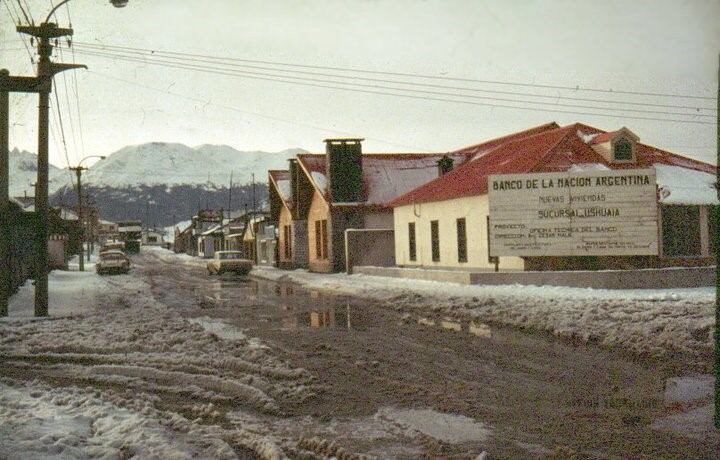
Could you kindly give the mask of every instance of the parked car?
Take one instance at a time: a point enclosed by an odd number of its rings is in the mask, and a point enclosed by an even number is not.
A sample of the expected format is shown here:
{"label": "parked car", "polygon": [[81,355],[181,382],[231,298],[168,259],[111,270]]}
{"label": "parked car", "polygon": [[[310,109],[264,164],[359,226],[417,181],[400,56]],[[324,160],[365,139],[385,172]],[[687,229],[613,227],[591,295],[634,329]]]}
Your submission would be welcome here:
{"label": "parked car", "polygon": [[121,250],[115,249],[111,249],[100,253],[99,260],[96,264],[96,272],[100,275],[109,274],[128,273],[130,269],[130,260]]}
{"label": "parked car", "polygon": [[243,258],[243,253],[239,251],[216,251],[214,255],[214,259],[207,263],[208,274],[210,275],[231,272],[241,275],[246,275],[252,270],[252,261],[247,259]]}
{"label": "parked car", "polygon": [[99,252],[101,253],[113,250],[117,250],[121,251],[124,247],[124,243],[122,242],[106,242],[101,248]]}

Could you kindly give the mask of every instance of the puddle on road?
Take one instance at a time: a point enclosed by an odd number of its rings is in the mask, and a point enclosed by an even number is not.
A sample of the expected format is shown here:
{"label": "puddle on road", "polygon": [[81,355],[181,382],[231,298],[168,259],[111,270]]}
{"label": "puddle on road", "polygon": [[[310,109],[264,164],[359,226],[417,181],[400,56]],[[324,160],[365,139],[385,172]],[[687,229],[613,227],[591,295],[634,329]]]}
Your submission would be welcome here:
{"label": "puddle on road", "polygon": [[417,320],[418,324],[429,327],[439,327],[444,330],[455,332],[464,332],[480,338],[492,338],[492,329],[486,324],[473,321],[463,322],[458,321],[447,318],[438,321],[428,318],[422,317]]}
{"label": "puddle on road", "polygon": [[237,328],[224,322],[207,317],[188,318],[189,323],[200,325],[206,332],[213,334],[222,339],[229,340],[244,340],[248,338],[245,333]]}
{"label": "puddle on road", "polygon": [[231,424],[243,427],[243,429],[272,431],[280,436],[289,438],[306,437],[309,432],[320,442],[324,440],[331,441],[352,451],[362,452],[373,457],[384,458],[419,458],[427,456],[428,437],[447,445],[463,446],[457,451],[474,458],[488,448],[493,432],[489,425],[463,415],[441,412],[428,408],[415,409],[411,408],[383,407],[372,415],[351,417],[335,417],[325,422],[309,416],[288,418],[270,424],[254,415],[243,411],[229,411],[226,416]]}
{"label": "puddle on road", "polygon": [[462,415],[439,412],[432,409],[407,409],[383,408],[378,411],[376,418],[390,421],[397,425],[413,432],[417,432],[441,441],[454,444],[476,441],[487,441],[491,433],[488,426],[471,418]]}

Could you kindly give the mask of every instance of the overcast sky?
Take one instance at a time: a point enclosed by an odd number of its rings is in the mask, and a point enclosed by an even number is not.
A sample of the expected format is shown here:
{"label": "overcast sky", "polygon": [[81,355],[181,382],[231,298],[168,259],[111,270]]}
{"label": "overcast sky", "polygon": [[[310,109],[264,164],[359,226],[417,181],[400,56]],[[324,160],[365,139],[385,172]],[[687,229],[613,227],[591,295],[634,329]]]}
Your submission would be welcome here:
{"label": "overcast sky", "polygon": [[[331,1],[133,0],[123,9],[114,9],[107,0],[72,0],[69,11],[78,44],[75,59],[91,69],[76,71],[79,105],[75,97],[73,76],[55,79],[71,164],[86,154],[108,154],[124,146],[151,141],[179,142],[189,145],[226,144],[241,150],[278,150],[295,147],[322,152],[324,137],[365,137],[364,152],[446,151],[550,121],[566,124],[579,121],[610,131],[626,125],[646,143],[715,163],[715,119],[685,115],[682,119],[708,122],[698,124],[630,119],[626,116],[665,118],[670,116],[636,112],[606,116],[544,112],[352,92],[196,72],[78,54],[83,42],[256,60],[517,83],[715,97],[717,89],[720,1],[703,1],[483,1],[335,0]],[[423,80],[430,84],[561,96],[545,102],[581,105],[597,104],[563,99],[570,97],[675,106],[716,107],[715,99],[686,99],[613,94],[443,80]],[[0,0],[0,65],[15,74],[31,75],[30,59],[5,8],[18,0]],[[36,96],[11,96],[11,146],[36,152]],[[589,110],[465,98],[471,102],[585,112]],[[50,0],[27,0],[36,22],[49,13]],[[51,140],[51,163],[67,166],[64,152]],[[679,111],[675,107],[611,106],[656,111]],[[530,97],[474,92],[474,96],[525,99]],[[69,12],[63,6],[57,17],[61,25],[67,25]],[[411,78],[363,74],[365,78],[407,80]],[[418,96],[446,99],[450,96],[409,93]],[[73,56],[65,46],[62,57],[69,62]],[[427,87],[411,87],[438,92],[454,91]],[[297,70],[337,73],[306,68]],[[365,80],[362,84],[385,85]],[[712,111],[694,112],[714,116]]]}

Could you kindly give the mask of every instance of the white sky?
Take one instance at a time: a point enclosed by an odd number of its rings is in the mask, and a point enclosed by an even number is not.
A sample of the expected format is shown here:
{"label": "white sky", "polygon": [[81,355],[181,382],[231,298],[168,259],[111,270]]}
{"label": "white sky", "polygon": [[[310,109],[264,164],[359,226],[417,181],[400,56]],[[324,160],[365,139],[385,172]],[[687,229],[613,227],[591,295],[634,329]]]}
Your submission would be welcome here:
{"label": "white sky", "polygon": [[[331,1],[157,0],[131,0],[125,9],[115,9],[105,0],[72,0],[70,10],[76,41],[251,59],[525,83],[648,92],[677,93],[714,97],[717,91],[720,1],[487,1],[335,0]],[[59,76],[58,89],[71,164],[85,155],[110,153],[126,145],[152,141],[178,142],[193,146],[206,143],[227,144],[242,150],[278,150],[295,147],[322,152],[324,137],[364,136],[366,152],[427,150],[446,151],[553,120],[563,124],[579,121],[609,130],[627,126],[650,144],[715,164],[715,126],[608,117],[539,112],[356,93],[223,76],[76,55],[75,60],[88,64],[92,72],[77,70],[84,149],[81,144],[71,75],[67,74],[72,115],[68,110],[63,78]],[[36,96],[11,96],[11,146],[36,152]],[[0,65],[15,74],[32,74],[29,59],[3,3],[0,7]],[[715,100],[694,101],[475,84],[479,88],[579,97],[715,107]],[[27,0],[37,22],[49,12],[50,0]],[[63,152],[51,141],[51,163],[66,166]],[[210,102],[195,102],[144,88],[139,84]],[[61,8],[59,23],[67,26],[67,10]],[[438,84],[468,86],[472,83],[433,81]],[[110,75],[136,84],[111,80]],[[65,62],[73,59],[65,47]],[[557,99],[562,103],[584,103]]]}

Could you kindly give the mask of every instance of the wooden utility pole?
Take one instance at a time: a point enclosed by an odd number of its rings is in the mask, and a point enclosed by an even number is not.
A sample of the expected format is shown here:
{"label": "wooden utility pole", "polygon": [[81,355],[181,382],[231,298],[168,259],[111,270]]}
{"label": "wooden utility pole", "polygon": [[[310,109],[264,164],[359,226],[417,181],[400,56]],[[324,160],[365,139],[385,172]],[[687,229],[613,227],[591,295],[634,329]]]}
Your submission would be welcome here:
{"label": "wooden utility pole", "polygon": [[37,180],[35,194],[35,208],[36,220],[35,243],[36,250],[35,267],[35,316],[48,316],[48,250],[47,246],[48,232],[48,174],[49,152],[49,96],[52,90],[52,80],[55,74],[67,70],[87,67],[83,65],[53,63],[50,59],[53,47],[50,40],[73,35],[73,30],[69,28],[61,28],[49,21],[49,15],[46,21],[37,26],[33,25],[19,26],[15,29],[20,33],[26,34],[36,38],[38,43],[37,47],[39,58],[37,69],[37,91],[39,95],[38,134],[38,159]]}
{"label": "wooden utility pole", "polygon": [[231,216],[232,197],[233,177],[233,171],[231,171],[230,178],[229,186],[228,205],[228,211],[230,218]]}
{"label": "wooden utility pole", "polygon": [[0,317],[8,315],[8,309],[11,278],[9,232],[9,174],[9,93],[3,83],[9,76],[9,71],[3,68],[0,72]]}
{"label": "wooden utility pole", "polygon": [[81,179],[82,171],[87,169],[86,167],[77,166],[67,168],[76,173],[77,183],[77,207],[78,221],[81,228],[79,258],[79,271],[84,271],[84,253],[85,227],[83,224],[83,215],[82,192]]}
{"label": "wooden utility pole", "polygon": [[[715,346],[714,359],[715,381],[715,410],[714,423],[716,429],[720,429],[720,236],[717,231],[715,235],[710,236],[715,239],[716,284],[715,326],[714,335]],[[720,167],[720,56],[719,54],[718,74],[717,109],[716,143],[717,155],[717,166]],[[716,221],[716,229],[720,229],[720,207],[716,207],[714,217]],[[720,201],[720,171],[716,170],[716,189]]]}

